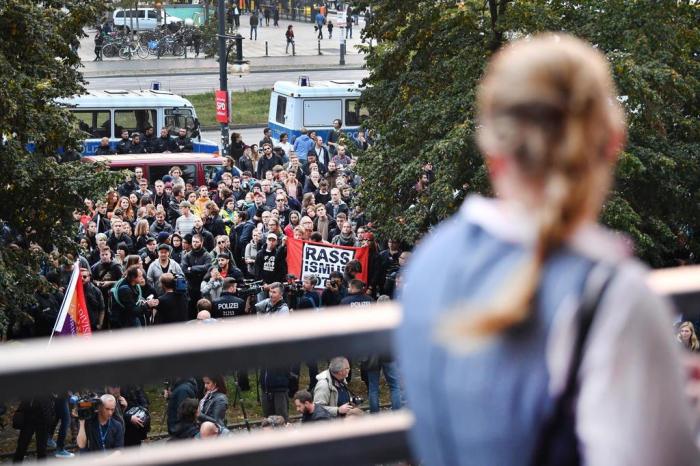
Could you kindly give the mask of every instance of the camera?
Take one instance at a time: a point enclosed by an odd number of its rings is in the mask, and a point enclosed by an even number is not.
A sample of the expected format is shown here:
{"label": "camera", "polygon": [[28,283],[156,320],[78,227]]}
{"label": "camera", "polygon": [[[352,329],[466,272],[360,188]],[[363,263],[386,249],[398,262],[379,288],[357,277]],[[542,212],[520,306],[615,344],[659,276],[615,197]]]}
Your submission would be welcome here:
{"label": "camera", "polygon": [[361,397],[354,395],[352,397],[351,395],[350,403],[354,406],[358,406],[362,404],[365,400]]}
{"label": "camera", "polygon": [[258,280],[256,281],[244,281],[243,285],[238,287],[237,292],[238,297],[244,300],[250,296],[255,296],[263,290],[263,280]]}
{"label": "camera", "polygon": [[77,411],[78,419],[83,420],[91,419],[102,404],[101,399],[94,394],[90,394],[82,397],[77,397],[75,396],[71,397],[71,401],[75,406]]}

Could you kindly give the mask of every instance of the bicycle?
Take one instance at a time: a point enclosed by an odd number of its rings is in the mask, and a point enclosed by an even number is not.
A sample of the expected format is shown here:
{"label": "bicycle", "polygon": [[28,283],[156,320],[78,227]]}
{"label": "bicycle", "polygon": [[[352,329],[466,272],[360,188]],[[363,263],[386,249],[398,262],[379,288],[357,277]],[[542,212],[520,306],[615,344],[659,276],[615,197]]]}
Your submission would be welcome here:
{"label": "bicycle", "polygon": [[148,49],[143,47],[143,46],[137,39],[132,42],[128,42],[122,46],[119,50],[119,57],[123,59],[131,59],[135,55],[144,60],[149,54]]}

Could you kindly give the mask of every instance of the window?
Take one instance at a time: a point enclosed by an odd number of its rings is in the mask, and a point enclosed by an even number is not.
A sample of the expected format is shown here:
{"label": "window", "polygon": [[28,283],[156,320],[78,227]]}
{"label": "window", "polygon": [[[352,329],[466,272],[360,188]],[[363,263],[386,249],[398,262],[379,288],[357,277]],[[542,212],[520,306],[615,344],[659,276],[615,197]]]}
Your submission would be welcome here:
{"label": "window", "polygon": [[123,11],[117,11],[115,14],[115,18],[121,18],[125,17],[125,11],[121,10]]}
{"label": "window", "polygon": [[196,165],[181,165],[172,163],[174,164],[153,166],[149,166],[149,182],[152,183],[166,175],[169,174],[170,169],[174,166],[180,167],[183,173],[182,176],[183,180],[187,183],[189,182],[195,184],[197,183],[196,169]]}
{"label": "window", "polygon": [[191,109],[182,109],[176,108],[174,109],[165,109],[165,126],[169,129],[169,133],[174,136],[178,136],[178,129],[182,127],[186,128],[188,137],[191,137],[192,131],[196,128],[196,123]]}
{"label": "window", "polygon": [[82,111],[72,110],[73,115],[77,117],[78,121],[78,125],[81,130],[89,134],[88,138],[95,138],[110,137],[110,112],[105,110],[99,111]]}
{"label": "window", "polygon": [[368,110],[365,106],[359,107],[357,99],[351,99],[345,101],[345,126],[359,126],[368,114]]}
{"label": "window", "polygon": [[156,109],[149,109],[147,110],[115,110],[115,120],[114,124],[115,130],[115,137],[120,137],[122,130],[127,130],[131,133],[137,131],[143,133],[148,126],[156,127]]}
{"label": "window", "polygon": [[149,10],[148,13],[148,18],[151,19],[157,19],[157,12],[154,10]]}
{"label": "window", "polygon": [[138,10],[137,12],[138,18],[142,19],[145,18],[145,10]]}
{"label": "window", "polygon": [[275,121],[278,123],[285,124],[286,109],[287,99],[285,96],[278,96],[277,99],[276,116]]}
{"label": "window", "polygon": [[304,100],[303,126],[307,127],[328,127],[332,126],[333,120],[342,118],[342,101],[338,99],[336,100]]}
{"label": "window", "polygon": [[203,165],[205,177],[205,182],[209,183],[208,182],[214,179],[214,177],[219,169],[221,168],[221,165],[216,165],[206,164],[208,165]]}

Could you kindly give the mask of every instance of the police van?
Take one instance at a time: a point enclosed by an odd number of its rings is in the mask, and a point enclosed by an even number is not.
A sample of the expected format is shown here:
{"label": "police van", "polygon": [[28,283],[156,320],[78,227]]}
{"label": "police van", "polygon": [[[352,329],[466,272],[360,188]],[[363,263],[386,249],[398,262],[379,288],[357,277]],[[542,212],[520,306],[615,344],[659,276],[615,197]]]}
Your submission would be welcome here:
{"label": "police van", "polygon": [[280,134],[287,133],[291,142],[300,135],[302,126],[308,130],[313,130],[326,141],[333,127],[333,122],[336,118],[341,120],[344,132],[352,137],[356,136],[363,118],[367,114],[365,109],[360,107],[359,98],[361,94],[360,81],[342,80],[319,81],[311,82],[308,77],[302,76],[297,83],[286,81],[279,81],[275,83],[271,94],[268,121],[268,125],[272,131],[272,137],[279,140]]}
{"label": "police van", "polygon": [[59,100],[62,104],[66,105],[78,120],[79,127],[89,135],[84,144],[83,155],[94,155],[102,137],[109,137],[112,148],[115,148],[123,130],[143,133],[148,126],[154,127],[156,137],[160,136],[160,128],[167,127],[172,136],[176,136],[179,128],[186,127],[188,136],[193,138],[193,152],[218,153],[218,145],[214,142],[199,139],[199,125],[195,109],[189,100],[168,91],[156,90],[105,90],[103,91],[90,91],[86,94]]}

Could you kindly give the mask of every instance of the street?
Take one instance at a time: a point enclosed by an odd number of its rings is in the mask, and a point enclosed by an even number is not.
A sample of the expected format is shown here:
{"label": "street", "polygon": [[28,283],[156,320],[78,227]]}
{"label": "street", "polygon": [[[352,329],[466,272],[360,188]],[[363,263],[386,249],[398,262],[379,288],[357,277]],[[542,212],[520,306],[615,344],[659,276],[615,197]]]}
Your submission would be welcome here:
{"label": "street", "polygon": [[[161,89],[184,95],[209,92],[219,88],[219,78],[217,73],[202,73],[201,74],[181,75],[143,76],[119,77],[96,77],[88,78],[87,90],[124,89],[130,90],[149,89],[153,81],[160,82]],[[290,71],[284,71],[265,73],[251,73],[240,78],[236,76],[229,75],[228,84],[229,90],[235,91],[254,90],[265,88],[271,88],[276,81],[283,80],[296,81],[299,75],[308,75],[312,81],[329,80],[340,78],[361,80],[369,74],[366,70],[329,70],[327,71],[308,71],[304,72]]]}

